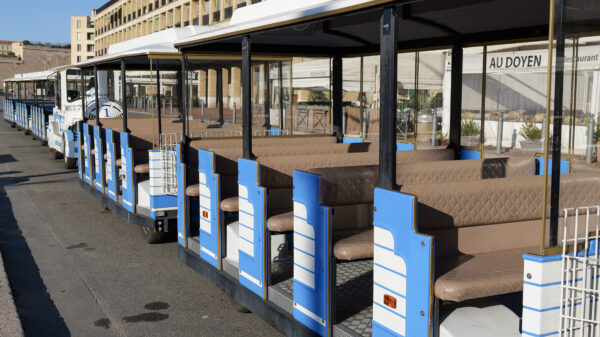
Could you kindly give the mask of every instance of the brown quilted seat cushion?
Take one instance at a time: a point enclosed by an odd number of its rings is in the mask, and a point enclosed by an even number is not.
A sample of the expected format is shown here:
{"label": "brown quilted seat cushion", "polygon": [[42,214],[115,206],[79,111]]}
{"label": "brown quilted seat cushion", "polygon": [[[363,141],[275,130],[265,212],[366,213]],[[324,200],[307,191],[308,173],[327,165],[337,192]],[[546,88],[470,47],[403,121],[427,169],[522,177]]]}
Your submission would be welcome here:
{"label": "brown quilted seat cushion", "polygon": [[134,170],[134,172],[140,174],[149,173],[150,170],[149,165],[150,164],[138,164],[140,165],[135,165]]}
{"label": "brown quilted seat cushion", "polygon": [[121,167],[122,165],[121,159],[117,159],[116,161],[116,165],[117,167]]}
{"label": "brown quilted seat cushion", "polygon": [[220,206],[221,210],[225,212],[230,212],[234,213],[235,212],[239,212],[239,198],[237,196],[233,197],[227,198],[221,201]]}
{"label": "brown quilted seat cushion", "polygon": [[[253,138],[252,142],[253,146],[286,145],[306,145],[329,144],[337,143],[337,138],[328,136],[299,136],[297,137],[267,137]],[[190,146],[195,149],[226,148],[242,148],[242,138],[212,140],[208,138],[203,140],[191,141]]]}
{"label": "brown quilted seat cushion", "polygon": [[[253,148],[253,154],[259,158],[273,156],[307,155],[308,154],[329,154],[346,153],[367,152],[371,151],[376,152],[379,148],[377,144],[372,143],[334,144],[319,144],[319,146],[315,146],[314,144],[300,144],[302,145],[291,144],[288,146],[283,146],[272,144],[265,146],[260,146]],[[238,148],[217,148],[212,150],[217,154],[228,159],[236,160],[242,156],[242,149]]]}
{"label": "brown quilted seat cushion", "polygon": [[92,148],[90,152],[91,152],[92,155],[96,155],[96,149],[94,148]]}
{"label": "brown quilted seat cushion", "polygon": [[294,227],[294,216],[293,211],[287,212],[272,216],[268,218],[267,223],[267,227],[269,231],[278,232],[284,232],[293,231]]}
{"label": "brown quilted seat cushion", "polygon": [[107,161],[108,156],[107,158],[107,153],[104,153],[103,157],[105,161],[106,159]]}
{"label": "brown quilted seat cushion", "polygon": [[337,259],[351,261],[361,259],[373,258],[374,250],[374,229],[369,229],[362,232],[343,239],[337,242],[334,247],[334,255]]}
{"label": "brown quilted seat cushion", "polygon": [[[424,231],[447,228],[472,226],[533,220],[542,217],[543,176],[502,178],[500,179],[486,179],[474,181],[465,184],[461,182],[453,182],[441,184],[429,184],[407,185],[401,187],[402,192],[416,195],[419,203],[418,208],[419,230]],[[559,209],[578,206],[593,205],[600,203],[600,176],[596,173],[579,173],[561,176],[561,188]]]}
{"label": "brown quilted seat cushion", "polygon": [[188,186],[186,189],[186,195],[190,197],[197,197],[199,196],[200,186],[199,184],[195,184],[195,185]]}
{"label": "brown quilted seat cushion", "polygon": [[521,291],[523,283],[523,254],[534,250],[530,248],[498,251],[473,255],[462,255],[436,260],[437,275],[435,285],[435,296],[440,299],[450,301],[459,302],[471,299],[493,296]]}

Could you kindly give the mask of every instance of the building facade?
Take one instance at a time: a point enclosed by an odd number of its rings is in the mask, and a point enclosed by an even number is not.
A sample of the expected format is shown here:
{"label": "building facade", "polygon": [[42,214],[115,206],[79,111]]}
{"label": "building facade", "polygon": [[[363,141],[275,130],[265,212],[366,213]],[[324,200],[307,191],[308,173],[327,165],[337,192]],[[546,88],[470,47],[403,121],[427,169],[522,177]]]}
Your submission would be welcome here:
{"label": "building facade", "polygon": [[95,24],[95,56],[101,56],[106,54],[110,45],[153,33],[165,29],[175,27],[183,27],[191,25],[207,25],[224,24],[229,21],[235,9],[261,1],[259,0],[111,0],[93,12],[92,20]]}
{"label": "building facade", "polygon": [[95,32],[93,20],[88,16],[73,16],[71,19],[71,63],[74,64],[81,61],[86,60],[95,56]]}
{"label": "building facade", "polygon": [[13,41],[10,41],[0,40],[0,57],[10,57],[15,56],[14,51],[13,53],[12,47],[13,43],[17,43]]}

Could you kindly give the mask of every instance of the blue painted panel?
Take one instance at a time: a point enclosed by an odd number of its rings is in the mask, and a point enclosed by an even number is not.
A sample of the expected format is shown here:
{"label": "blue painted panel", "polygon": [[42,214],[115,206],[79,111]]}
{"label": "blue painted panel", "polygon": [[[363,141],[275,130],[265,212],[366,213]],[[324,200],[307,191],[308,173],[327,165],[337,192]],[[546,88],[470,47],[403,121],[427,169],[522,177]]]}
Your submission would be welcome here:
{"label": "blue painted panel", "polygon": [[[568,174],[569,172],[569,161],[567,160],[561,160],[560,165],[560,173],[563,174]],[[542,157],[536,157],[536,159],[539,165],[538,166],[538,171],[535,173],[538,175],[542,175],[544,171],[544,158]],[[552,158],[549,158],[548,163],[549,167],[548,170],[548,174],[551,174],[552,168]]]}
{"label": "blue painted panel", "polygon": [[151,206],[150,217],[155,220],[158,218],[157,213],[161,211],[158,209],[165,208],[173,208],[177,207],[178,201],[178,197],[175,195],[151,195],[150,198],[150,208]]}
{"label": "blue painted panel", "polygon": [[107,159],[106,163],[108,168],[105,172],[107,188],[107,193],[110,199],[114,201],[118,201],[118,182],[119,174],[118,169],[116,165],[117,155],[117,147],[114,141],[115,133],[110,129],[106,129],[105,131],[106,147]]}
{"label": "blue painted panel", "polygon": [[294,202],[300,203],[306,207],[306,219],[302,219],[296,211],[294,216],[307,222],[309,226],[313,228],[315,235],[314,239],[306,237],[310,241],[314,242],[315,272],[309,272],[308,276],[314,276],[314,287],[294,277],[293,282],[293,299],[296,303],[317,316],[320,320],[313,319],[294,306],[293,312],[294,318],[301,323],[322,336],[326,336],[331,324],[328,320],[328,313],[331,309],[327,304],[331,302],[331,294],[328,290],[327,275],[333,271],[327,257],[331,256],[329,247],[331,243],[328,239],[330,232],[330,209],[321,205],[319,200],[320,190],[320,177],[314,174],[294,170],[293,177],[294,186],[293,197]]}
{"label": "blue painted panel", "polygon": [[[81,148],[83,144],[83,123],[84,122],[81,121],[77,122],[77,128],[78,138],[77,136],[78,142],[78,148],[82,149]],[[78,164],[79,178],[83,180],[85,168],[84,169],[83,156],[80,150],[78,153]]]}
{"label": "blue painted panel", "polygon": [[177,180],[178,192],[177,199],[178,215],[177,219],[178,237],[178,244],[183,247],[187,247],[187,236],[188,238],[187,223],[189,215],[187,208],[187,199],[185,191],[186,187],[186,165],[181,162],[181,147],[178,143],[175,148],[177,155],[177,163],[176,167],[177,171]]}
{"label": "blue painted panel", "polygon": [[120,132],[121,158],[121,165],[122,176],[121,174],[122,201],[123,207],[130,212],[134,214],[134,204],[135,200],[134,196],[135,184],[135,178],[133,169],[135,165],[133,153],[133,149],[129,147],[129,134],[126,132]]}
{"label": "blue painted panel", "polygon": [[363,141],[363,139],[358,137],[343,137],[342,139],[342,143],[362,143]]}
{"label": "blue painted panel", "polygon": [[91,127],[87,123],[83,123],[83,133],[84,145],[86,149],[84,156],[85,165],[84,170],[85,178],[85,182],[91,185],[92,183],[92,175],[91,144],[92,139],[89,131]]}
{"label": "blue painted panel", "polygon": [[102,128],[98,125],[93,126],[94,138],[96,153],[94,157],[95,169],[95,177],[96,181],[95,184],[97,190],[104,193],[104,188],[106,183],[105,178],[104,149],[102,135]]}
{"label": "blue painted panel", "polygon": [[[214,256],[201,251],[200,257],[216,268],[220,268],[219,263],[221,259],[220,248],[220,237],[225,234],[219,232],[221,228],[220,223],[221,214],[220,205],[221,196],[220,193],[220,175],[214,172],[215,164],[215,160],[214,151],[198,150],[198,172],[205,175],[206,179],[204,188],[208,189],[210,195],[206,196],[210,198],[210,205],[208,209],[204,209],[200,204],[200,198],[198,198],[199,215],[198,222],[200,229],[200,246],[210,251]],[[210,233],[201,229],[200,221],[208,221],[210,224]],[[207,219],[202,217],[202,210],[207,211],[210,217]],[[198,183],[202,184],[202,180]]]}
{"label": "blue painted panel", "polygon": [[461,154],[461,160],[472,160],[481,159],[481,153],[479,150],[461,149],[460,156]]}
{"label": "blue painted panel", "polygon": [[407,143],[397,142],[397,151],[414,151],[414,144],[410,143]]}
{"label": "blue painted panel", "polygon": [[[433,318],[430,306],[433,300],[432,287],[434,281],[432,273],[434,269],[434,243],[432,237],[415,232],[415,219],[417,200],[415,196],[404,194],[399,192],[376,188],[374,198],[374,226],[382,228],[391,232],[394,239],[394,254],[403,258],[406,264],[406,336],[427,336],[431,333],[429,321]],[[373,323],[373,336],[399,336],[380,326],[384,322]]]}
{"label": "blue painted panel", "polygon": [[[246,187],[248,191],[248,197],[247,201],[252,205],[254,213],[253,216],[253,228],[249,230],[253,231],[253,240],[250,242],[253,255],[248,254],[241,249],[239,251],[239,267],[240,271],[239,282],[247,288],[262,298],[266,299],[265,277],[264,272],[265,268],[264,239],[265,228],[264,223],[266,200],[266,189],[260,186],[260,171],[259,163],[253,160],[248,160],[240,158],[238,161],[238,184]],[[242,216],[242,205],[243,199],[240,194],[240,219]],[[255,280],[252,280],[244,276],[245,273]],[[244,240],[240,235],[240,241]]]}

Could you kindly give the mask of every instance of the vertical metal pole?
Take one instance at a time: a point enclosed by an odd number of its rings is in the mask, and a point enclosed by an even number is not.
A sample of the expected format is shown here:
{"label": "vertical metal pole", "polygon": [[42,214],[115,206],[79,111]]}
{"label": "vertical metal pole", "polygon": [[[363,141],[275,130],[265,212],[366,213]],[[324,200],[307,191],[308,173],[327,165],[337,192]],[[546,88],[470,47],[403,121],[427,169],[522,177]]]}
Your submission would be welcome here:
{"label": "vertical metal pole", "polygon": [[162,116],[161,95],[161,91],[160,70],[160,66],[158,58],[156,61],[156,74],[157,96],[157,109],[158,123],[158,127],[159,143],[162,132]]}
{"label": "vertical metal pole", "polygon": [[179,82],[180,92],[180,102],[179,107],[180,111],[180,115],[182,122],[182,141],[184,148],[184,153],[187,153],[185,146],[187,146],[187,126],[186,97],[186,92],[185,88],[186,84],[187,68],[186,62],[185,53],[182,53],[181,64],[181,70],[179,78],[180,84]]}
{"label": "vertical metal pole", "polygon": [[127,104],[127,91],[126,84],[127,86],[126,77],[126,64],[124,59],[121,59],[121,103],[123,114],[123,132],[127,132],[128,133],[130,132],[128,128],[128,122],[127,117],[128,119]]}
{"label": "vertical metal pole", "polygon": [[232,123],[234,124],[236,123],[237,115],[236,117],[237,113],[237,106],[235,101],[233,104],[233,110],[232,115],[233,113],[232,119]]}
{"label": "vertical metal pole", "polygon": [[266,130],[270,130],[271,127],[270,114],[271,101],[270,96],[270,85],[271,87],[270,79],[269,64],[267,61],[264,65],[264,101],[265,121],[265,125]]}
{"label": "vertical metal pole", "polygon": [[500,113],[497,129],[497,138],[496,153],[499,154],[502,152],[502,148],[503,128],[503,115],[501,111]]}
{"label": "vertical metal pole", "polygon": [[588,129],[587,141],[586,154],[586,162],[588,163],[592,163],[593,151],[593,144],[594,124],[594,120],[593,116],[589,116]]}
{"label": "vertical metal pole", "polygon": [[[546,151],[547,137],[544,135],[543,134],[542,145],[541,152],[543,153]],[[545,115],[542,122],[542,131],[545,130],[546,130],[546,126],[547,120]]]}
{"label": "vertical metal pole", "polygon": [[254,157],[252,150],[252,105],[251,90],[252,86],[251,75],[251,44],[250,35],[243,36],[242,45],[242,67],[241,71],[242,91],[242,112],[243,142],[243,158],[248,159],[253,159]]}
{"label": "vertical metal pole", "polygon": [[223,110],[223,92],[222,69],[223,68],[219,67],[216,70],[216,92],[217,96],[218,112],[218,123],[222,125],[224,123]]}
{"label": "vertical metal pole", "polygon": [[459,160],[461,146],[460,142],[461,138],[461,117],[462,95],[462,79],[463,57],[463,50],[461,44],[455,44],[452,50],[451,89],[450,120],[450,125],[449,138],[450,142],[449,147],[455,149],[455,158]]}
{"label": "vertical metal pole", "polygon": [[380,139],[379,160],[380,164],[379,171],[380,179],[379,183],[380,187],[387,189],[393,189],[397,186],[395,181],[396,173],[396,124],[397,68],[397,16],[394,7],[386,7],[383,12],[381,19],[380,58],[380,109],[381,113],[380,120]]}
{"label": "vertical metal pole", "polygon": [[483,47],[483,58],[482,67],[481,104],[480,127],[480,158],[483,159],[484,157],[485,130],[485,114],[486,104],[487,78],[487,45]]}
{"label": "vertical metal pole", "polygon": [[81,69],[81,89],[80,93],[82,105],[82,120],[85,122],[87,122],[86,110],[85,93],[85,80],[84,71],[85,70]]}
{"label": "vertical metal pole", "polygon": [[96,111],[96,124],[101,127],[102,126],[100,120],[100,107],[99,94],[99,90],[98,69],[96,63],[94,66],[94,84]]}
{"label": "vertical metal pole", "polygon": [[333,129],[333,135],[337,137],[339,143],[341,142],[343,137],[343,131],[342,127],[343,121],[343,109],[342,105],[343,97],[343,76],[343,62],[341,56],[337,55],[333,57],[332,70],[332,107]]}
{"label": "vertical metal pole", "polygon": [[280,130],[283,130],[285,128],[284,121],[284,101],[283,97],[284,93],[283,84],[283,62],[279,60],[278,68],[278,72],[279,92],[279,122]]}
{"label": "vertical metal pole", "polygon": [[432,136],[431,141],[432,147],[435,147],[436,145],[437,124],[437,111],[435,110],[433,111],[432,112]]}
{"label": "vertical metal pole", "polygon": [[364,115],[365,113],[365,104],[364,100],[365,96],[364,91],[364,57],[361,56],[360,61],[360,72],[359,79],[360,77],[359,91],[359,112],[360,116],[359,117],[361,134],[361,138],[362,138],[364,142],[367,138],[368,129],[367,131],[367,120]]}

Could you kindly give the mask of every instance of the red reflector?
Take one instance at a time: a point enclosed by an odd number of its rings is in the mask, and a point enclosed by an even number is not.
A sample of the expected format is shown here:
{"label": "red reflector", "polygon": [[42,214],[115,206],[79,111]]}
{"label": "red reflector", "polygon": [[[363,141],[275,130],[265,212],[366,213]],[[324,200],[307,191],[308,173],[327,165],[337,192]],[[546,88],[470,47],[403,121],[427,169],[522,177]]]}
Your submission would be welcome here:
{"label": "red reflector", "polygon": [[202,217],[204,218],[208,218],[208,212],[206,211],[202,211]]}
{"label": "red reflector", "polygon": [[384,296],[384,304],[391,308],[396,309],[396,298],[386,294]]}
{"label": "red reflector", "polygon": [[122,174],[122,179],[126,179],[126,175],[124,174]]}

